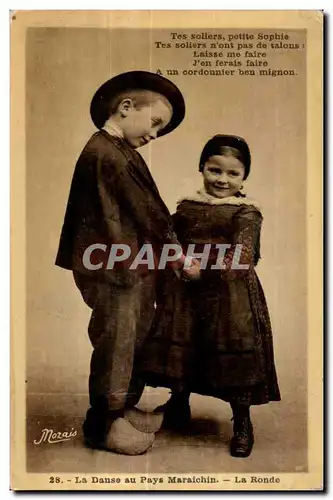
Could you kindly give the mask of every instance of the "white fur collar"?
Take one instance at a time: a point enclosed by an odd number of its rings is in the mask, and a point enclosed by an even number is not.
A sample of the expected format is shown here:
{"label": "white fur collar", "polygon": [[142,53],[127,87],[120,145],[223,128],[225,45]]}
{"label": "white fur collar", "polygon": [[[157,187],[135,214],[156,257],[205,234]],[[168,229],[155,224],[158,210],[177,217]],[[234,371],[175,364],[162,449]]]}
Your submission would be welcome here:
{"label": "white fur collar", "polygon": [[261,210],[260,206],[257,201],[251,198],[247,197],[242,197],[232,196],[224,198],[217,198],[207,193],[204,188],[202,188],[192,195],[183,198],[178,201],[178,205],[183,201],[192,201],[200,203],[205,203],[211,205],[250,205],[256,207],[260,212]]}

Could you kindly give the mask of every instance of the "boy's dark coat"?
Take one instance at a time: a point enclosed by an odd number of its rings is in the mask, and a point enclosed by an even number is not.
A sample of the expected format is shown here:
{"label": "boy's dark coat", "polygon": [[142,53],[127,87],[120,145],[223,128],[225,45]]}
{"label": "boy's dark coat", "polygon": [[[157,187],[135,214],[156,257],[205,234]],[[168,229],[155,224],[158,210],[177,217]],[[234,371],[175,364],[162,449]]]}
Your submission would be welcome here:
{"label": "boy's dark coat", "polygon": [[[128,270],[129,262],[117,266],[112,270],[102,269],[98,271],[89,271],[83,264],[82,260],[84,252],[91,244],[106,244],[109,250],[110,244],[127,244],[131,247],[133,259],[143,243],[153,243],[155,251],[165,243],[177,243],[170,214],[160,196],[155,183],[142,157],[123,140],[109,135],[106,131],[102,130],[92,136],[79,157],[74,173],[56,261],[57,265],[63,268],[77,271],[111,281],[113,284],[130,285],[136,281],[137,272]],[[90,260],[96,259],[96,263],[107,260],[108,252],[95,250]]]}

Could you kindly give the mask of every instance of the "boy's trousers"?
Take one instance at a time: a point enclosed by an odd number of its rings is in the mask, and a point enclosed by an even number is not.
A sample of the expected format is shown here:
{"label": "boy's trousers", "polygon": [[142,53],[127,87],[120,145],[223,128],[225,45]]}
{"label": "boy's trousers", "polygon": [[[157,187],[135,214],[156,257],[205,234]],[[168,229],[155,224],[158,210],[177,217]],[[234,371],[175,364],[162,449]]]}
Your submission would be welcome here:
{"label": "boy's trousers", "polygon": [[123,414],[126,407],[131,407],[138,403],[144,388],[144,383],[136,371],[136,367],[142,345],[148,334],[151,326],[154,314],[155,290],[155,273],[151,272],[144,276],[138,276],[136,283],[129,287],[121,287],[74,271],[74,280],[81,293],[86,304],[92,309],[92,313],[88,329],[89,337],[93,347],[90,369],[89,385],[90,405],[84,426],[84,432],[87,438],[103,439],[108,432],[112,421]]}

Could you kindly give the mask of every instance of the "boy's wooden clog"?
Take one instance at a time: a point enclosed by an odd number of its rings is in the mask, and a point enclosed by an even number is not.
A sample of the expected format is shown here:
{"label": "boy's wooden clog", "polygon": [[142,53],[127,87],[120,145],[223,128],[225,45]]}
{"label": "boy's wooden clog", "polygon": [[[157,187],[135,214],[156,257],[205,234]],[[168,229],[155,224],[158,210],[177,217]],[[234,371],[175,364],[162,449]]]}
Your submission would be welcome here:
{"label": "boy's wooden clog", "polygon": [[136,429],[124,418],[117,418],[112,424],[109,432],[105,440],[105,441],[97,443],[88,438],[85,438],[86,445],[92,448],[110,451],[121,454],[128,455],[141,455],[150,449],[153,445],[156,436],[152,433],[147,433],[141,432]]}
{"label": "boy's wooden clog", "polygon": [[125,411],[124,417],[133,427],[139,431],[146,433],[155,433],[159,431],[162,425],[164,413],[162,412],[156,413],[143,411],[135,407],[134,407]]}

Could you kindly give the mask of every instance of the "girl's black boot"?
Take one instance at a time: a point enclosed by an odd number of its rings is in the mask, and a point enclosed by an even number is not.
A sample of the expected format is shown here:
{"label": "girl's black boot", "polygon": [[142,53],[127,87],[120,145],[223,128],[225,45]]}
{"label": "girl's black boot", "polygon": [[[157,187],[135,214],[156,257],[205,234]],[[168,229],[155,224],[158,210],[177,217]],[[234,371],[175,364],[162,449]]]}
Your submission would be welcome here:
{"label": "girl's black boot", "polygon": [[253,427],[250,418],[250,414],[249,407],[245,405],[232,405],[234,426],[233,427],[234,435],[231,440],[230,447],[230,452],[231,456],[235,457],[246,458],[251,454],[254,442]]}

